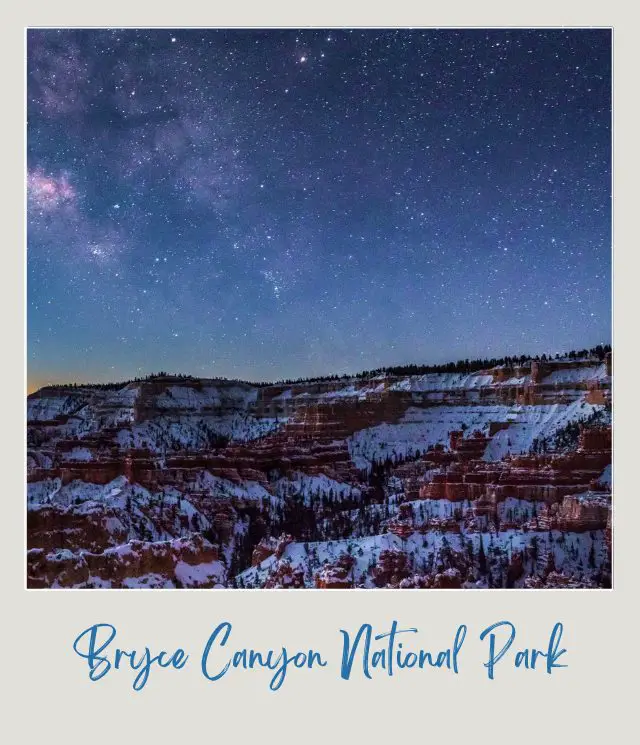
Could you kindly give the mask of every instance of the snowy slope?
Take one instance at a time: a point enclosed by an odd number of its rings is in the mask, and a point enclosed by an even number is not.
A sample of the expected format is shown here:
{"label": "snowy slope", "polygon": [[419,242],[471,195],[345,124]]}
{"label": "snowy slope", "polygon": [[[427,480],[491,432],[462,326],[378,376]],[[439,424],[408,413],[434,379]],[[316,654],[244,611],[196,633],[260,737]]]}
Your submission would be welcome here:
{"label": "snowy slope", "polygon": [[308,475],[301,473],[295,473],[291,477],[279,479],[274,486],[275,493],[281,497],[300,497],[307,506],[322,497],[332,497],[337,503],[344,499],[358,499],[361,495],[361,490],[349,484],[336,481],[323,474],[317,475]]}
{"label": "snowy slope", "polygon": [[485,452],[485,460],[500,460],[508,454],[517,454],[529,452],[535,438],[548,438],[568,424],[588,417],[597,411],[601,411],[604,407],[590,404],[584,401],[577,400],[570,404],[556,404],[545,406],[519,406],[512,409],[515,415],[514,419],[508,429],[500,431],[494,435]]}
{"label": "snowy slope", "polygon": [[580,420],[603,408],[578,400],[570,404],[561,404],[533,406],[518,405],[508,406],[493,405],[489,406],[435,406],[423,409],[411,407],[398,424],[384,424],[361,430],[349,438],[348,443],[351,456],[359,469],[368,469],[372,462],[405,457],[439,444],[448,447],[450,431],[463,430],[467,437],[477,430],[487,434],[490,423],[509,423],[508,429],[497,432],[486,449],[485,460],[499,460],[509,453],[527,453],[536,438],[550,435],[570,422]]}
{"label": "snowy slope", "polygon": [[604,380],[608,378],[605,363],[597,366],[581,367],[570,367],[566,369],[555,370],[541,380],[542,385],[543,384],[582,383],[592,381]]}
{"label": "snowy slope", "polygon": [[431,391],[463,389],[475,389],[492,384],[493,380],[492,376],[488,375],[453,373],[434,373],[417,376],[410,376],[392,385],[390,390],[417,391]]}
{"label": "snowy slope", "polygon": [[[446,546],[463,552],[470,543],[475,553],[479,550],[481,537],[487,554],[496,547],[508,557],[515,551],[521,551],[528,547],[535,536],[541,553],[552,552],[556,567],[571,575],[581,564],[586,566],[592,544],[597,552],[598,561],[604,560],[606,549],[601,531],[596,533],[594,542],[588,533],[535,532],[512,530],[496,533],[470,533],[464,536],[448,534],[433,531],[423,535],[415,533],[405,540],[388,533],[356,539],[349,539],[311,543],[291,543],[285,549],[280,561],[289,562],[294,569],[299,568],[305,571],[305,585],[312,588],[314,574],[327,562],[333,562],[344,553],[351,555],[355,560],[353,576],[356,583],[366,587],[374,587],[369,570],[378,560],[382,551],[392,549],[401,550],[409,554],[414,572],[424,572],[430,562],[435,561]],[[241,573],[239,578],[243,587],[261,586],[279,561],[273,554],[260,564]]]}
{"label": "snowy slope", "polygon": [[159,416],[120,430],[115,437],[116,441],[122,449],[137,448],[147,448],[155,452],[162,452],[176,448],[193,450],[210,448],[216,437],[225,437],[235,441],[243,442],[263,437],[286,423],[287,418],[258,418],[246,413],[238,413],[226,415],[203,415],[199,413],[193,416],[181,414],[173,417]]}

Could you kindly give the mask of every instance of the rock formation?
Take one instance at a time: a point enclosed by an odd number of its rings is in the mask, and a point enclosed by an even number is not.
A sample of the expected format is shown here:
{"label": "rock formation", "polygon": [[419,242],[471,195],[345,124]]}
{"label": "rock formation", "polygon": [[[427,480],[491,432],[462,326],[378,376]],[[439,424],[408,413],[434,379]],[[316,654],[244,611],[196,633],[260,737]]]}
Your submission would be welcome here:
{"label": "rock formation", "polygon": [[338,588],[361,587],[441,588],[572,586],[609,586],[611,579],[611,357],[533,361],[463,374],[392,375],[261,386],[235,381],[159,376],[121,386],[47,387],[29,396],[27,431],[27,571],[29,587],[195,587]]}

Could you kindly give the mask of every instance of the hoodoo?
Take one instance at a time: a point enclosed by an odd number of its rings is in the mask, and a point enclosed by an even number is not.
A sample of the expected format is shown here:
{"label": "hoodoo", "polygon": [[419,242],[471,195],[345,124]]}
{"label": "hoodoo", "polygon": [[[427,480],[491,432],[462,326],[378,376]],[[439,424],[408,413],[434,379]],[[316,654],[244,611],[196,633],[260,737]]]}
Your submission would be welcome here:
{"label": "hoodoo", "polygon": [[610,585],[611,533],[611,361],[608,349],[597,349],[556,359],[508,361],[485,369],[384,371],[348,378],[259,386],[241,382],[162,375],[121,385],[43,388],[28,398],[27,525],[29,587],[358,588],[606,587]]}

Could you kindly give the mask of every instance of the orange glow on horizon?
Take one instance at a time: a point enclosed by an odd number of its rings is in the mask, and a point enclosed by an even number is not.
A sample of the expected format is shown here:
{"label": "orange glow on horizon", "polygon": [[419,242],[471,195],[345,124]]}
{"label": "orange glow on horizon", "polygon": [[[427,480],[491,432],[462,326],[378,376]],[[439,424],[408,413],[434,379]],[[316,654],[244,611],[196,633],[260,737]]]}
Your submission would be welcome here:
{"label": "orange glow on horizon", "polygon": [[49,377],[41,376],[37,376],[31,377],[27,376],[27,396],[39,390],[44,387],[55,385],[59,385],[72,384],[77,381],[75,380],[75,376],[62,377],[54,376]]}

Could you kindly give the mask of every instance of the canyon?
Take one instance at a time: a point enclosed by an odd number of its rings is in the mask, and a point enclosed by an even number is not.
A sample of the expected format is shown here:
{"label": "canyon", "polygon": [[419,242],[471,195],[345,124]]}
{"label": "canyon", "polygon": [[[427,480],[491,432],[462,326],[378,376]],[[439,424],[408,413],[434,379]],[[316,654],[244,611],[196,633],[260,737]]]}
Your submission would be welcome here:
{"label": "canyon", "polygon": [[161,374],[119,385],[49,386],[29,395],[27,403],[27,586],[31,588],[311,588],[322,589],[389,588],[479,589],[488,588],[591,588],[612,586],[612,361],[610,354],[523,360],[473,371],[406,374],[383,373],[294,383],[262,384]]}

